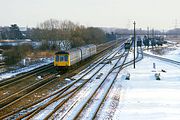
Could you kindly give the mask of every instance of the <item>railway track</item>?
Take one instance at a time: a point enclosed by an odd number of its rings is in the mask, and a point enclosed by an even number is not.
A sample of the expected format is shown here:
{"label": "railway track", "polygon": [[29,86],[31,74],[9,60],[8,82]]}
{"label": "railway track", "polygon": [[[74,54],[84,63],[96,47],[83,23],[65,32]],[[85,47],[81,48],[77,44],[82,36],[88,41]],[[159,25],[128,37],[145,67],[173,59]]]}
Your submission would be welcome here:
{"label": "railway track", "polygon": [[[143,51],[141,47],[138,47],[137,50],[137,55],[135,59],[135,61],[136,63],[142,60],[143,58]],[[127,67],[133,64],[134,62],[134,60],[130,60],[130,61],[125,62],[123,66],[123,68]],[[115,69],[119,67],[121,66],[117,66]]]}
{"label": "railway track", "polygon": [[[102,61],[96,62],[98,64],[94,64],[94,66],[89,69],[84,73],[85,72],[81,73],[81,76],[80,74],[79,78],[69,85],[62,89],[64,90],[66,87],[66,90],[65,91],[63,91],[59,90],[61,91],[57,92],[61,94],[55,96],[58,96],[54,98],[50,101],[44,105],[39,108],[38,107],[35,111],[26,114],[28,115],[31,113],[31,115],[26,119],[32,118],[30,117],[34,117],[32,116],[37,113],[41,110],[43,109],[41,108],[46,108],[50,103],[51,105],[54,101],[58,101],[57,100],[66,96],[70,95],[75,92],[79,90],[77,89],[80,89],[87,81],[88,83],[88,79],[85,79],[83,83],[80,82],[82,82],[82,78],[85,76],[87,75],[85,74],[89,74],[90,71],[92,75],[91,76],[93,76],[93,74],[97,74],[95,73],[100,70],[105,64],[100,64],[105,60],[103,59],[100,60]],[[26,117],[26,115],[25,116],[18,118],[21,119],[24,117]],[[97,67],[97,66],[101,66],[98,70]],[[70,90],[67,91],[67,88],[68,89]],[[64,100],[64,101],[65,102],[67,99]],[[93,69],[95,69],[96,67],[96,70]],[[70,88],[71,86],[71,90]],[[79,84],[81,85],[78,85]]]}
{"label": "railway track", "polygon": [[17,83],[17,82],[22,80],[24,78],[29,77],[35,75],[41,71],[43,71],[48,68],[53,66],[53,65],[51,62],[50,64],[40,67],[30,71],[23,74],[21,74],[17,75],[17,77],[6,79],[5,79],[1,81],[0,82],[0,89],[5,86],[10,85],[8,84],[13,84]]}
{"label": "railway track", "polygon": [[[8,95],[10,96],[5,97],[3,95],[1,100],[0,98],[0,109],[7,106],[18,99],[28,94],[37,89],[39,89],[39,87],[45,85],[47,83],[52,82],[50,81],[54,79],[56,74],[52,74],[54,75],[50,75],[48,76],[44,79],[40,81],[36,82],[32,83],[34,84],[27,85],[18,91],[16,92],[10,92],[12,93]],[[9,91],[11,90],[12,91],[10,88]],[[6,89],[5,91],[7,91]]]}
{"label": "railway track", "polygon": [[[6,107],[5,108],[9,107],[9,105],[11,105],[15,103],[25,97],[26,97],[36,91],[34,89],[33,91],[29,93],[24,96],[23,95],[19,98],[13,102],[6,106],[5,106],[2,108]],[[22,110],[22,108],[24,108],[26,107],[21,107],[21,109],[18,110],[14,110],[13,112],[9,112],[9,113],[2,116],[1,118],[4,118],[15,113],[17,113],[17,112]],[[43,100],[44,99],[40,99],[40,100],[32,104],[38,103],[38,102]],[[42,87],[45,85],[46,85],[50,82],[47,82],[47,84],[44,84]],[[107,49],[110,47],[105,48]],[[11,81],[10,84],[12,84]],[[47,98],[49,97],[44,97]],[[30,106],[32,105],[27,105]],[[2,110],[1,108],[0,111]],[[20,77],[22,77],[21,75]],[[38,87],[37,89],[39,89]],[[25,91],[27,90],[23,90]],[[21,92],[23,92],[22,90]],[[112,47],[112,46],[111,45],[111,47]],[[27,89],[28,89],[28,88],[27,87]],[[27,93],[28,92],[26,92],[26,93]]]}
{"label": "railway track", "polygon": [[[53,66],[51,66],[48,68],[46,67],[48,66],[44,67],[47,69],[43,69],[42,68],[36,73],[29,74],[26,76],[22,75],[25,77],[18,79],[16,78],[14,82],[6,82],[7,84],[1,86],[0,89],[0,96],[1,94],[0,103],[0,108],[1,108],[8,104],[9,103],[10,103],[30,92],[35,89],[39,86],[40,86],[48,82],[47,80],[51,74],[47,73],[45,73],[47,74],[43,73],[48,71],[48,72],[53,69]],[[41,75],[44,74],[43,79],[37,79],[37,76]]]}
{"label": "railway track", "polygon": [[[71,98],[66,98],[66,101],[65,100],[63,104],[59,104],[59,106],[57,108],[56,106],[55,110],[50,113],[45,119],[48,119],[58,108],[59,110],[59,107],[61,107],[65,102]],[[88,79],[89,81],[92,77],[93,80],[93,76],[94,78],[96,74],[96,78],[101,74],[97,74],[97,72],[95,73],[89,78]],[[70,97],[74,96],[72,95],[68,96]],[[85,85],[81,86],[83,87]],[[76,103],[76,102],[77,101],[73,102]],[[63,116],[65,115],[60,115]],[[76,94],[75,92],[74,94]],[[112,58],[113,58],[113,57],[112,56]],[[103,65],[103,67],[104,67],[104,66]],[[111,70],[112,70],[112,69],[111,68]],[[100,71],[99,70],[99,72],[100,72]],[[91,84],[91,81],[90,82]],[[88,85],[87,84],[87,86],[88,86]],[[78,92],[78,91],[77,90],[77,92]],[[74,104],[73,105],[74,107]],[[70,106],[70,108],[71,108],[71,107]],[[58,119],[59,119],[59,118],[58,117]],[[68,119],[69,119],[69,118],[68,117]],[[81,89],[82,89],[82,88],[81,88]]]}
{"label": "railway track", "polygon": [[[76,116],[70,115],[73,116],[72,119],[86,119],[90,120],[95,119],[95,118],[97,115],[98,111],[100,111],[100,107],[102,109],[101,107],[107,96],[107,95],[109,92],[113,84],[117,78],[119,72],[124,68],[132,64],[133,64],[133,60],[126,62],[125,62],[127,58],[127,56],[124,56],[125,58],[121,65],[115,65],[113,70],[106,79],[106,81],[104,80],[100,87],[98,91],[97,89],[90,99],[89,98],[88,103],[85,103],[83,108],[81,108]],[[137,52],[136,61],[137,62],[143,59],[142,48],[138,48]],[[68,116],[68,117],[65,118],[71,119],[72,118]],[[83,110],[84,109],[86,110]],[[81,117],[78,117],[79,116]]]}
{"label": "railway track", "polygon": [[[143,51],[141,47],[140,48],[136,48],[138,49],[137,52],[137,57],[136,55],[135,61],[136,63],[143,59]],[[123,66],[124,69],[126,67],[133,64],[134,60],[129,60],[131,61],[126,61]],[[112,59],[113,60],[115,60],[119,58],[119,56],[117,56]],[[118,66],[117,66],[113,69],[117,69],[122,66],[120,65]],[[107,60],[105,61],[103,62],[106,63],[109,61]]]}
{"label": "railway track", "polygon": [[[122,93],[121,88],[121,82],[119,80],[122,78],[120,77],[124,77],[124,81],[125,80],[125,76],[123,74],[125,73],[122,73],[122,74],[118,76],[108,93],[106,98],[100,108],[96,114],[95,120],[96,119],[106,119],[110,120],[114,118],[113,117],[115,113],[120,101],[122,96],[121,91]],[[125,69],[124,68],[129,66],[133,64],[133,62],[132,58],[133,54],[131,53],[127,58],[126,62],[124,64],[121,69]],[[137,51],[136,62],[138,62],[143,59],[143,55],[142,52],[143,54],[142,48],[137,48]],[[88,119],[93,117],[84,117],[81,119]],[[121,67],[118,67],[114,69],[120,68]]]}
{"label": "railway track", "polygon": [[[0,88],[0,96],[1,94],[0,103],[0,108],[1,114],[0,116],[2,116],[2,112],[4,113],[6,113],[2,111],[5,109],[8,109],[8,106],[10,110],[12,108],[10,106],[14,105],[17,102],[31,94],[36,91],[42,88],[53,81],[56,77],[54,76],[58,73],[53,73],[52,70],[54,70],[54,67],[51,62],[51,64],[46,65],[42,67],[35,69],[27,73],[20,75],[18,75],[18,77],[2,81],[0,84],[2,85]],[[37,75],[38,77],[39,75],[43,75],[43,79],[37,79]]]}
{"label": "railway track", "polygon": [[[70,113],[66,113],[66,116],[63,118],[60,119],[90,119],[88,120],[94,119],[96,115],[99,110],[99,109],[106,97],[108,93],[111,88],[111,87],[116,79],[126,59],[128,54],[124,55],[120,57],[114,65],[110,70],[99,83],[85,99],[79,104],[77,108],[73,109]],[[115,66],[119,65],[117,64],[121,64],[121,67],[118,69],[114,70]],[[78,112],[75,111],[77,110]],[[90,115],[89,113],[90,111]]]}

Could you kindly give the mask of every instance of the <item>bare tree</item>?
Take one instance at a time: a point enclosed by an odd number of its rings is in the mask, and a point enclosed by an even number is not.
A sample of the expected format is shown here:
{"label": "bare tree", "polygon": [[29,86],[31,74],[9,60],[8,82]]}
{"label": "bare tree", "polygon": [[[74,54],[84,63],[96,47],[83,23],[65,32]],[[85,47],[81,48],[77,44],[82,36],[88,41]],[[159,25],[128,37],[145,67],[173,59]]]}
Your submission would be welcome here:
{"label": "bare tree", "polygon": [[55,45],[56,44],[59,42],[63,45],[61,46],[68,46],[64,48],[68,50],[70,46],[74,47],[81,46],[87,44],[93,43],[96,44],[101,43],[105,41],[105,34],[101,29],[97,28],[92,28],[94,27],[87,28],[81,25],[73,23],[73,22],[67,20],[61,21],[60,21],[53,19],[49,19],[51,20],[47,20],[39,24],[37,28],[34,29],[34,38],[36,38],[39,40],[47,41],[47,44],[49,40],[51,44],[52,42],[54,47],[50,47],[54,49],[56,48]]}

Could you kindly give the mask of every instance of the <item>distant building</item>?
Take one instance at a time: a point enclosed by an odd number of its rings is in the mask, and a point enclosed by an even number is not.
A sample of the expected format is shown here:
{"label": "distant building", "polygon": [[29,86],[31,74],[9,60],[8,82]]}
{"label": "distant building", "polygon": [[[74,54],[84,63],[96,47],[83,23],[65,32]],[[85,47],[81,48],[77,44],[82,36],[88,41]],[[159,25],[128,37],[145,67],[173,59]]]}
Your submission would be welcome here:
{"label": "distant building", "polygon": [[27,27],[19,27],[19,30],[22,32],[26,32],[27,31]]}
{"label": "distant building", "polygon": [[106,33],[106,39],[109,41],[116,40],[116,33],[115,35],[112,31],[111,35],[110,33]]}
{"label": "distant building", "polygon": [[19,29],[21,32],[24,38],[28,37],[27,36],[27,33],[28,27],[19,27]]}

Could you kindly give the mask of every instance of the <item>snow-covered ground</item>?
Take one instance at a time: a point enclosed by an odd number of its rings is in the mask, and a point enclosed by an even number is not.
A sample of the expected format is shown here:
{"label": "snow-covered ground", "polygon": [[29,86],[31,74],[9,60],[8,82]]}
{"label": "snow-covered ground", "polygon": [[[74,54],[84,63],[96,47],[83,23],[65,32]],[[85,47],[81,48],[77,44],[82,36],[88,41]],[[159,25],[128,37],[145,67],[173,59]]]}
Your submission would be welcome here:
{"label": "snow-covered ground", "polygon": [[[98,113],[96,119],[100,119],[100,120],[104,119],[123,120],[179,120],[180,116],[180,95],[179,97],[180,89],[180,66],[176,65],[156,59],[148,57],[143,57],[145,58],[136,64],[136,69],[133,69],[133,65],[126,68],[121,71],[112,88],[108,94],[108,96],[102,107]],[[95,89],[95,87],[101,79],[95,81],[95,78],[93,78],[94,82],[89,82],[89,84],[85,86],[83,90],[76,95],[73,100],[68,103],[61,109],[56,112],[57,119],[61,118],[67,108],[69,112],[68,105],[70,105],[70,108],[74,108],[69,115],[73,116],[79,109],[83,102],[77,104],[76,100],[80,100],[79,96],[83,96],[81,99],[84,100],[88,97],[90,92]],[[92,104],[94,106],[93,109],[87,109],[86,114],[80,119],[85,119],[89,118],[96,107],[97,107],[98,101],[97,101]],[[130,72],[130,80],[125,80],[125,75]],[[160,80],[156,80],[155,73],[160,73]],[[133,54],[131,52],[129,58],[128,56],[128,61],[133,58]],[[71,117],[65,114],[64,119],[70,119]],[[94,100],[98,100],[102,97],[100,97]],[[107,66],[107,70],[111,68]],[[178,48],[176,50],[179,54]],[[177,53],[176,56],[177,58]]]}
{"label": "snow-covered ground", "polygon": [[173,60],[180,61],[180,47],[176,47],[175,46],[176,50],[170,51],[166,54],[162,56],[166,57],[164,58],[169,58]]}
{"label": "snow-covered ground", "polygon": [[[167,58],[172,60],[179,61],[180,61],[180,47],[173,45],[175,46],[169,47],[175,50],[166,51],[166,53],[160,57],[162,57]],[[150,51],[152,50],[145,50],[144,52],[150,54],[154,54]],[[161,56],[159,55],[158,55],[156,56]]]}
{"label": "snow-covered ground", "polygon": [[[156,59],[145,57],[143,60],[136,64],[136,69],[133,69],[132,65],[126,68],[120,73],[119,77],[119,81],[117,81],[115,87],[117,86],[119,89],[119,84],[121,85],[120,98],[118,105],[119,104],[112,118],[111,119],[117,120],[121,119],[122,120],[179,120],[180,118],[180,95],[179,97],[180,89],[180,66],[173,65],[173,64],[161,61]],[[154,75],[157,71],[160,75],[161,80],[156,80]],[[130,80],[125,80],[125,79],[124,75],[129,72],[130,74]],[[102,119],[107,118],[107,116],[103,115],[104,116],[99,118]],[[153,63],[157,64],[156,65],[156,69],[153,68]],[[162,72],[162,69],[166,71],[167,72]]]}
{"label": "snow-covered ground", "polygon": [[27,67],[21,68],[8,72],[1,74],[0,75],[0,81],[5,79],[13,77],[19,74],[27,72],[39,67],[44,66],[42,65],[46,65],[52,62],[53,62],[53,58],[46,58],[48,59],[43,59],[41,63],[34,64]]}

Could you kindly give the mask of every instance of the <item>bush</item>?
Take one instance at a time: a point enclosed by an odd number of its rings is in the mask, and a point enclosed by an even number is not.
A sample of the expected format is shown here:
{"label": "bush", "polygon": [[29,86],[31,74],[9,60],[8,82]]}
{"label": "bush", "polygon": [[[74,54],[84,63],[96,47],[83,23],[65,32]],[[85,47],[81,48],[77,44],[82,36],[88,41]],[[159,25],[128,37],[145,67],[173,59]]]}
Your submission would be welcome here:
{"label": "bush", "polygon": [[3,57],[5,58],[4,62],[5,60],[6,65],[11,66],[9,65],[14,65],[21,61],[22,59],[26,57],[28,53],[32,51],[32,47],[31,46],[27,44],[23,44],[23,45],[16,46],[11,49],[8,50],[3,53]]}
{"label": "bush", "polygon": [[13,65],[19,62],[20,62],[21,58],[17,51],[16,51],[13,49],[6,51],[3,53],[3,55],[5,59],[4,60],[6,64],[6,65],[11,66],[9,65]]}

